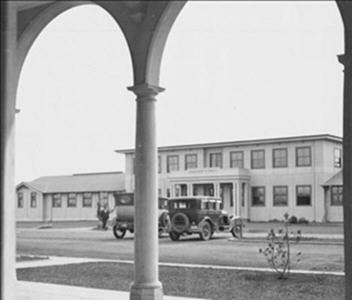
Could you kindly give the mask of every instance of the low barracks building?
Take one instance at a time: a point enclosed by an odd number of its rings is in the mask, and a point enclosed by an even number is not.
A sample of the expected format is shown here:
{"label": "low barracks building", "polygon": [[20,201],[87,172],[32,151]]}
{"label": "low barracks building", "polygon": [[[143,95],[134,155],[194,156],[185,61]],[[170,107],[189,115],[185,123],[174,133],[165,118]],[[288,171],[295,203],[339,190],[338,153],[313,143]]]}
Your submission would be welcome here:
{"label": "low barracks building", "polygon": [[58,176],[51,176],[41,177],[30,182],[23,182],[17,185],[16,189],[17,193],[16,221],[35,221],[86,220],[92,220],[97,219],[97,207],[98,203],[104,205],[106,202],[112,209],[115,203],[113,193],[124,192],[124,174],[121,172],[109,172],[105,173],[96,173],[78,174]]}
{"label": "low barracks building", "polygon": [[[304,218],[310,221],[323,222],[328,221],[333,222],[342,221],[342,138],[326,134],[319,135],[253,140],[189,145],[169,146],[158,148],[159,174],[159,195],[169,197],[197,195],[207,195],[220,197],[223,201],[224,209],[230,213],[252,221],[266,221],[276,219],[281,220],[286,212],[299,218]],[[115,151],[125,155],[125,191],[134,192],[134,149]]]}

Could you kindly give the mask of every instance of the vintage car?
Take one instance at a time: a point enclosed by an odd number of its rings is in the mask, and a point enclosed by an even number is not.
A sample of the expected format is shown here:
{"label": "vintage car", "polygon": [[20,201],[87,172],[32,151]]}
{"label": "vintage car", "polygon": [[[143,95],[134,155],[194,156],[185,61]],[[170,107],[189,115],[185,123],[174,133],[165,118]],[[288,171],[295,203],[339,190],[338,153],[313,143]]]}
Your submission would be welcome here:
{"label": "vintage car", "polygon": [[[125,235],[127,231],[134,232],[134,193],[114,193],[115,203],[115,209],[116,215],[113,220],[113,232],[114,236],[118,239],[122,239]],[[166,198],[159,197],[159,208],[158,212],[159,222],[158,226],[159,228],[159,237],[163,234],[168,232],[169,220],[167,208],[167,203],[168,199]]]}
{"label": "vintage car", "polygon": [[221,209],[222,203],[220,198],[205,196],[194,196],[192,197],[184,197],[172,198],[168,200],[168,206],[170,221],[169,236],[173,241],[177,241],[183,235],[189,235],[195,233],[199,234],[200,238],[203,240],[209,240],[215,232],[222,232],[227,231],[231,232],[234,237],[237,237],[238,231],[237,223],[234,218],[230,218],[227,212]]}

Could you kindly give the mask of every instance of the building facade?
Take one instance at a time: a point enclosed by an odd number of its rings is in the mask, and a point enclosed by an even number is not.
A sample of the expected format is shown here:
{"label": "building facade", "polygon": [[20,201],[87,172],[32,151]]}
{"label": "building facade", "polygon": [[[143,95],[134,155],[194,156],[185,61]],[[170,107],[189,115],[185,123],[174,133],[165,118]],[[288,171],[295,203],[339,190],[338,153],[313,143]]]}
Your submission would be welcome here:
{"label": "building facade", "polygon": [[[342,221],[342,200],[332,201],[331,196],[331,191],[337,192],[336,188],[326,188],[326,183],[342,169],[342,138],[327,134],[318,135],[255,140],[162,147],[158,148],[159,195],[169,197],[197,195],[208,195],[220,197],[223,201],[223,207],[231,214],[253,221],[281,220],[286,212],[297,217],[316,222],[334,221]],[[125,155],[125,191],[134,192],[134,149],[115,151]]]}
{"label": "building facade", "polygon": [[16,190],[17,195],[16,216],[16,221],[44,221],[49,222],[53,221],[74,220],[93,220],[97,218],[97,207],[99,202],[102,205],[107,205],[112,209],[115,204],[113,193],[124,192],[124,174],[121,172],[112,172],[110,173],[97,173],[79,174],[60,176],[51,176],[41,177],[30,182],[23,182],[17,185]]}

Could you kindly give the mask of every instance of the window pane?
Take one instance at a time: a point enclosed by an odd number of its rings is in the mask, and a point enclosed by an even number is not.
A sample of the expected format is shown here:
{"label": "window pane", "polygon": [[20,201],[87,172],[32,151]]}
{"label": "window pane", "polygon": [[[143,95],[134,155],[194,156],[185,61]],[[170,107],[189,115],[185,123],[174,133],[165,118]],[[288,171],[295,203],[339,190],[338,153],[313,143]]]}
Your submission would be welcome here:
{"label": "window pane", "polygon": [[252,150],[251,153],[251,168],[254,169],[258,169],[265,168],[265,154],[264,150]]}
{"label": "window pane", "polygon": [[210,167],[217,167],[222,168],[222,153],[211,153],[210,156]]}
{"label": "window pane", "polygon": [[334,151],[334,167],[339,168],[343,167],[342,166],[342,149],[337,149],[337,147]]}
{"label": "window pane", "polygon": [[331,205],[334,206],[340,206],[342,205],[343,195],[343,187],[341,186],[332,186],[331,189]]}
{"label": "window pane", "polygon": [[76,207],[77,205],[77,201],[76,194],[74,193],[70,193],[68,196],[67,203],[67,207]]}
{"label": "window pane", "polygon": [[37,193],[35,192],[31,192],[31,200],[30,205],[31,203],[31,208],[36,208],[37,206]]}
{"label": "window pane", "polygon": [[296,166],[300,167],[303,166],[311,166],[311,148],[309,147],[297,147],[296,150]]}
{"label": "window pane", "polygon": [[286,186],[274,186],[273,189],[273,206],[287,206],[288,204],[288,187]]}
{"label": "window pane", "polygon": [[185,169],[197,168],[197,155],[195,154],[190,154],[185,156]]}
{"label": "window pane", "polygon": [[274,168],[278,168],[287,167],[287,149],[274,149],[273,152],[273,166]]}
{"label": "window pane", "polygon": [[54,208],[58,208],[61,207],[61,194],[54,194],[52,200],[52,205]]}
{"label": "window pane", "polygon": [[265,187],[252,187],[252,206],[265,206]]}
{"label": "window pane", "polygon": [[237,151],[235,152],[231,152],[230,155],[230,167],[233,168],[244,168],[244,155],[243,151]]}
{"label": "window pane", "polygon": [[177,156],[168,156],[167,159],[167,170],[168,174],[169,172],[178,171],[179,169],[179,157]]}
{"label": "window pane", "polygon": [[23,208],[23,192],[18,192],[17,195],[17,207],[19,208]]}
{"label": "window pane", "polygon": [[92,207],[92,194],[90,193],[83,193],[83,201],[82,206],[85,207]]}
{"label": "window pane", "polygon": [[300,206],[311,205],[311,186],[305,185],[307,186],[297,186],[296,188],[297,202],[297,206]]}

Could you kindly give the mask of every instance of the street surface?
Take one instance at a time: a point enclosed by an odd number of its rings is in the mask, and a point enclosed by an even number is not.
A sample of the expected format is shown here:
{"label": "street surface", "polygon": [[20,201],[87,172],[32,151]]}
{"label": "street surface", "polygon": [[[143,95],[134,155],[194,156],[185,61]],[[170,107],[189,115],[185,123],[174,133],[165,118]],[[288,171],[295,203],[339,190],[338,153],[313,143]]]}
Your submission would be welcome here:
{"label": "street surface", "polygon": [[[106,231],[92,230],[87,228],[65,229],[39,229],[17,228],[17,255],[25,254],[55,256],[81,257],[111,259],[133,260],[133,235],[128,233],[123,240],[117,240],[113,235],[111,230]],[[214,238],[209,241],[200,241],[198,236],[194,235],[173,243],[166,234],[159,241],[159,256],[161,262],[218,265],[248,267],[269,267],[263,256],[258,250],[266,246],[266,241],[241,240],[232,239],[231,234],[225,233],[219,234],[215,233]],[[331,241],[324,243],[314,242],[302,242],[292,246],[292,269],[320,270],[325,271],[343,271],[343,243]],[[297,265],[295,261],[295,255],[299,250],[302,254],[301,260]]]}

